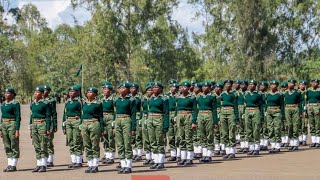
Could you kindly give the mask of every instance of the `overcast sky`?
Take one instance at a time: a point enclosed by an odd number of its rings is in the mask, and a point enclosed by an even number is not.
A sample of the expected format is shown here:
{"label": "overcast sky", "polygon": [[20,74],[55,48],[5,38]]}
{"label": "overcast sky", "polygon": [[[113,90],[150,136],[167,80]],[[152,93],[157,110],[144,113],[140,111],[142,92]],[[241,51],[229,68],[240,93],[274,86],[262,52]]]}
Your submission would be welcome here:
{"label": "overcast sky", "polygon": [[[75,10],[72,9],[70,5],[70,0],[1,0],[10,2],[10,7],[14,7],[18,6],[20,8],[24,5],[30,3],[34,4],[37,7],[41,14],[47,21],[50,27],[54,29],[58,25],[62,23],[66,23],[70,25],[74,24],[73,15],[78,21],[78,23],[82,24],[86,21],[90,19],[90,13],[86,9],[82,8],[78,8]],[[187,3],[187,0],[181,0],[178,8],[174,9],[173,15],[173,19],[177,20],[183,27],[188,28],[189,33],[193,31],[197,33],[203,33],[204,29],[202,25],[203,18],[195,19],[195,14],[198,7],[196,7]],[[5,9],[8,9],[5,2]]]}

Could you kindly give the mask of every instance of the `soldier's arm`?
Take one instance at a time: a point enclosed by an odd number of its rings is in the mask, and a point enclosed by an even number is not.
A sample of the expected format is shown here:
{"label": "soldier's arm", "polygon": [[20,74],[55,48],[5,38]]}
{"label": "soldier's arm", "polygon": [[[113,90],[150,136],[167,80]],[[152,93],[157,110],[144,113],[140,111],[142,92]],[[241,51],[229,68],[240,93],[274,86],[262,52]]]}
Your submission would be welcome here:
{"label": "soldier's arm", "polygon": [[131,117],[131,131],[136,131],[136,115],[137,107],[136,103],[134,99],[132,99],[130,103]]}
{"label": "soldier's arm", "polygon": [[52,112],[52,120],[53,126],[56,130],[57,126],[57,116],[56,105],[56,101],[54,101],[56,100],[52,101],[52,110],[51,108]]}
{"label": "soldier's arm", "polygon": [[218,124],[217,109],[217,103],[216,96],[213,96],[212,105],[212,111],[213,117],[212,115],[213,125],[217,125]]}
{"label": "soldier's arm", "polygon": [[98,109],[99,107],[98,117],[100,125],[101,132],[103,132],[105,127],[104,121],[103,118],[103,107],[101,102],[99,102]]}
{"label": "soldier's arm", "polygon": [[298,98],[299,100],[298,106],[299,104],[299,114],[302,115],[303,111],[303,102],[302,93],[298,91],[297,90],[298,94]]}
{"label": "soldier's arm", "polygon": [[21,116],[20,103],[17,102],[15,105],[15,112],[14,110],[15,118],[15,124],[16,130],[20,130]]}
{"label": "soldier's arm", "polygon": [[164,117],[163,122],[163,127],[165,132],[167,132],[169,128],[170,125],[169,120],[170,119],[169,116],[169,103],[168,99],[164,99],[163,104],[163,119]]}
{"label": "soldier's arm", "polygon": [[31,127],[32,121],[32,102],[30,105],[30,112],[31,110],[30,117],[29,124]]}
{"label": "soldier's arm", "polygon": [[284,106],[285,108],[284,103],[284,96],[285,95],[281,94],[280,102],[280,106],[282,118],[282,120],[285,120],[285,109]]}
{"label": "soldier's arm", "polygon": [[260,93],[259,96],[259,102],[258,100],[259,103],[260,117],[261,122],[265,121],[264,120],[264,106],[263,97]]}
{"label": "soldier's arm", "polygon": [[238,96],[235,94],[234,93],[235,96],[233,104],[234,104],[234,108],[235,120],[237,124],[239,120],[238,102]]}
{"label": "soldier's arm", "polygon": [[46,105],[46,119],[45,117],[46,121],[46,130],[49,131],[50,131],[51,125],[52,121],[51,123],[51,117],[52,113],[51,109],[51,105],[52,104],[48,103]]}
{"label": "soldier's arm", "polygon": [[66,113],[66,107],[67,103],[66,101],[64,108],[62,120],[62,129],[65,129]]}
{"label": "soldier's arm", "polygon": [[193,103],[193,107],[192,110],[193,108],[192,118],[192,122],[193,124],[197,124],[197,113],[198,115],[197,111],[198,111],[197,107],[197,103],[196,98],[194,98],[192,99]]}

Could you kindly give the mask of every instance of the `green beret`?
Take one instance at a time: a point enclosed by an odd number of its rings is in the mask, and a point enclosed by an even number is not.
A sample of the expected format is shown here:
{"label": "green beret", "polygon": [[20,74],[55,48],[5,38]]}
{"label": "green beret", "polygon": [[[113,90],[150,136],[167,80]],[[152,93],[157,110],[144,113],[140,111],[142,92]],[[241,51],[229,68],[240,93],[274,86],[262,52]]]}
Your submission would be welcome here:
{"label": "green beret", "polygon": [[271,80],[270,83],[270,84],[274,84],[279,85],[279,81],[275,80]]}
{"label": "green beret", "polygon": [[170,84],[178,83],[177,82],[177,81],[173,79],[171,79],[167,82]]}
{"label": "green beret", "polygon": [[254,83],[252,84],[257,85],[257,81],[255,80],[251,80],[247,83],[251,84],[249,83]]}
{"label": "green beret", "polygon": [[240,84],[243,82],[240,80],[235,80],[234,84],[235,83]]}
{"label": "green beret", "polygon": [[245,84],[248,85],[248,81],[247,80],[243,80],[242,82],[241,80],[241,84]]}
{"label": "green beret", "polygon": [[15,90],[11,87],[9,87],[5,89],[6,94],[7,93],[10,93],[15,94]]}
{"label": "green beret", "polygon": [[224,85],[227,83],[233,84],[233,80],[225,80],[224,83]]}
{"label": "green beret", "polygon": [[134,87],[139,88],[139,84],[134,82],[132,82],[131,84],[130,82],[130,87]]}
{"label": "green beret", "polygon": [[258,84],[261,86],[266,86],[267,87],[268,86],[268,82],[266,81],[262,81]]}
{"label": "green beret", "polygon": [[181,86],[185,86],[190,87],[191,85],[192,84],[188,81],[183,81],[185,82],[181,82],[180,85]]}
{"label": "green beret", "polygon": [[288,85],[288,83],[284,81],[284,83],[283,81],[280,85],[280,87],[287,87]]}
{"label": "green beret", "polygon": [[312,79],[311,82],[315,82],[319,83],[319,79]]}
{"label": "green beret", "polygon": [[109,86],[113,86],[112,85],[110,82],[106,81],[102,83],[101,87],[104,88]]}
{"label": "green beret", "polygon": [[44,91],[44,90],[43,86],[39,86],[35,88],[34,91],[38,91],[43,93]]}
{"label": "green beret", "polygon": [[288,83],[296,83],[296,80],[292,79],[288,80]]}
{"label": "green beret", "polygon": [[152,88],[153,84],[154,83],[148,83],[145,88],[145,91],[147,91],[147,90]]}
{"label": "green beret", "polygon": [[191,85],[194,86],[195,86],[196,82],[194,81],[190,81]]}
{"label": "green beret", "polygon": [[170,85],[170,87],[174,87],[179,88],[179,84],[178,83],[174,83]]}
{"label": "green beret", "polygon": [[51,91],[51,87],[49,85],[45,85],[42,87],[46,90]]}
{"label": "green beret", "polygon": [[208,81],[204,82],[203,81],[202,86],[212,86],[212,83]]}
{"label": "green beret", "polygon": [[156,86],[163,88],[164,87],[162,83],[158,81],[156,81],[153,83],[153,87]]}
{"label": "green beret", "polygon": [[216,82],[215,81],[211,81],[211,86],[215,86],[216,84]]}
{"label": "green beret", "polygon": [[93,93],[98,93],[98,89],[95,87],[90,87],[87,89],[87,93],[89,91],[95,92]]}
{"label": "green beret", "polygon": [[82,90],[81,89],[80,86],[75,85],[71,87],[70,86],[69,91],[71,90],[78,91]]}
{"label": "green beret", "polygon": [[224,82],[218,82],[215,84],[216,86],[217,87],[223,88],[224,84]]}
{"label": "green beret", "polygon": [[199,82],[200,83],[195,83],[194,86],[196,87],[200,87],[200,89],[203,85],[203,84]]}
{"label": "green beret", "polygon": [[302,80],[301,79],[300,84],[303,84],[307,85],[307,81],[306,80]]}
{"label": "green beret", "polygon": [[127,82],[122,82],[124,83],[119,83],[118,85],[118,89],[122,87],[129,88],[131,87],[131,84]]}

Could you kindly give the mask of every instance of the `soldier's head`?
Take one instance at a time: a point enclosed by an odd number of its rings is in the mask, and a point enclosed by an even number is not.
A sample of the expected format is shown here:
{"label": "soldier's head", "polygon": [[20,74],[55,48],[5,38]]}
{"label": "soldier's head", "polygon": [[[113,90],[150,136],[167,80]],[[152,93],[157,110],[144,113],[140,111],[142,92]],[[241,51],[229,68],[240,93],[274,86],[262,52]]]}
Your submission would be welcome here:
{"label": "soldier's head", "polygon": [[120,83],[118,86],[118,90],[121,96],[125,96],[129,94],[130,90],[130,84],[126,82],[124,83]]}
{"label": "soldier's head", "polygon": [[153,84],[152,88],[153,92],[156,96],[162,93],[163,91],[163,84],[161,82],[157,81],[156,80]]}
{"label": "soldier's head", "polygon": [[243,80],[240,85],[240,87],[242,91],[246,91],[248,86],[248,81],[247,80]]}
{"label": "soldier's head", "polygon": [[222,82],[218,82],[218,84],[217,82],[214,90],[216,94],[220,94],[222,92],[224,85],[224,83]]}
{"label": "soldier's head", "polygon": [[307,81],[303,80],[301,80],[299,84],[299,89],[303,91],[306,90],[307,85]]}
{"label": "soldier's head", "polygon": [[296,82],[296,80],[291,79],[289,80],[288,81],[288,88],[290,89],[294,89]]}
{"label": "soldier's head", "polygon": [[14,99],[14,98],[16,95],[15,90],[11,87],[9,87],[5,89],[5,95],[4,93],[5,99],[5,100],[10,101],[13,99]]}
{"label": "soldier's head", "polygon": [[146,93],[147,96],[150,97],[151,97],[153,93],[153,88],[152,90],[153,84],[153,82],[149,82],[146,87],[145,89]]}
{"label": "soldier's head", "polygon": [[46,97],[49,95],[51,91],[51,87],[48,85],[44,85],[43,88],[44,88],[44,92],[43,96]]}
{"label": "soldier's head", "polygon": [[185,81],[180,84],[180,89],[181,93],[186,94],[189,92],[191,85],[192,84],[188,81]]}
{"label": "soldier's head", "polygon": [[279,83],[280,82],[276,80],[272,80],[270,83],[270,89],[273,91],[277,91]]}
{"label": "soldier's head", "polygon": [[95,87],[90,87],[87,89],[86,96],[89,100],[93,100],[97,95],[98,93],[98,89]]}
{"label": "soldier's head", "polygon": [[230,91],[232,88],[233,81],[231,80],[225,80],[224,82],[224,86],[225,90]]}
{"label": "soldier's head", "polygon": [[319,79],[312,79],[311,81],[311,85],[313,88],[317,88],[319,85]]}
{"label": "soldier's head", "polygon": [[80,87],[75,85],[75,86],[70,87],[69,90],[69,95],[71,98],[78,97],[80,93]]}
{"label": "soldier's head", "polygon": [[168,82],[169,86],[171,86],[173,84],[177,84],[177,81],[174,79],[170,79]]}
{"label": "soldier's head", "polygon": [[110,96],[113,90],[112,84],[109,82],[104,82],[102,85],[103,95],[106,96]]}
{"label": "soldier's head", "polygon": [[202,83],[195,83],[194,88],[194,93],[197,94],[201,92],[202,92]]}
{"label": "soldier's head", "polygon": [[170,85],[170,92],[175,94],[176,93],[178,92],[179,88],[179,84],[177,83],[173,83],[171,84]]}
{"label": "soldier's head", "polygon": [[39,86],[35,88],[34,91],[34,99],[36,100],[40,100],[43,96],[44,90],[43,86]]}
{"label": "soldier's head", "polygon": [[133,82],[134,83],[130,83],[130,92],[132,95],[136,95],[137,94],[139,89],[139,85],[137,83]]}
{"label": "soldier's head", "polygon": [[206,94],[210,92],[211,90],[212,83],[208,81],[209,82],[203,82],[202,85],[202,92]]}
{"label": "soldier's head", "polygon": [[249,83],[249,90],[251,91],[255,91],[256,90],[257,82],[256,80],[250,80]]}
{"label": "soldier's head", "polygon": [[265,81],[261,81],[259,85],[259,87],[260,91],[264,92],[267,91],[268,85],[269,84]]}
{"label": "soldier's head", "polygon": [[235,90],[239,90],[240,89],[240,85],[242,81],[241,80],[237,80],[233,83],[233,87]]}
{"label": "soldier's head", "polygon": [[194,89],[196,82],[194,81],[190,81],[191,87],[190,85],[189,91],[192,92],[194,91]]}

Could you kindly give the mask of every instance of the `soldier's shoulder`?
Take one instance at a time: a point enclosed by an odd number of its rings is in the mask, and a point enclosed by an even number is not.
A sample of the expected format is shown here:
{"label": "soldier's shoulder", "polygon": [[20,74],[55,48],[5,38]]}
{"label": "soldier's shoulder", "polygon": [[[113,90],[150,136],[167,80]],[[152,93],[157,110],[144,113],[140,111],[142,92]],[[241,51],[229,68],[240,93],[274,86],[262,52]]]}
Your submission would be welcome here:
{"label": "soldier's shoulder", "polygon": [[18,100],[14,99],[12,100],[12,104],[20,104],[20,102]]}
{"label": "soldier's shoulder", "polygon": [[49,100],[45,99],[44,98],[42,102],[45,104],[49,104],[51,102]]}
{"label": "soldier's shoulder", "polygon": [[161,98],[164,100],[168,100],[169,98],[169,96],[165,94],[161,95]]}

